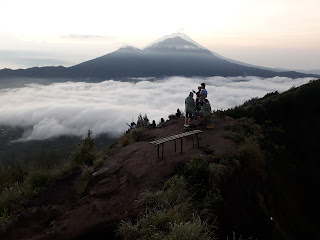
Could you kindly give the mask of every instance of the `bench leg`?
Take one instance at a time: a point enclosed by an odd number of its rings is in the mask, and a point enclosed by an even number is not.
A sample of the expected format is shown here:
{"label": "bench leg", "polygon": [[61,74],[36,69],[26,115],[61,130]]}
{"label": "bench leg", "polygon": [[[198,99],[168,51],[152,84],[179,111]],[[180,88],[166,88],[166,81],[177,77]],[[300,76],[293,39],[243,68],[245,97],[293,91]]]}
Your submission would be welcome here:
{"label": "bench leg", "polygon": [[182,138],[180,138],[181,140],[181,155],[183,152],[183,143]]}
{"label": "bench leg", "polygon": [[157,148],[158,146],[157,151],[158,159],[159,157],[159,151],[160,145],[158,143]]}
{"label": "bench leg", "polygon": [[164,142],[162,145],[162,157],[163,159],[164,146]]}
{"label": "bench leg", "polygon": [[176,151],[176,139],[174,139],[175,149],[175,153]]}
{"label": "bench leg", "polygon": [[198,136],[198,134],[195,134],[197,139],[198,148],[200,148]]}
{"label": "bench leg", "polygon": [[191,135],[193,146],[194,149],[194,142],[193,135]]}

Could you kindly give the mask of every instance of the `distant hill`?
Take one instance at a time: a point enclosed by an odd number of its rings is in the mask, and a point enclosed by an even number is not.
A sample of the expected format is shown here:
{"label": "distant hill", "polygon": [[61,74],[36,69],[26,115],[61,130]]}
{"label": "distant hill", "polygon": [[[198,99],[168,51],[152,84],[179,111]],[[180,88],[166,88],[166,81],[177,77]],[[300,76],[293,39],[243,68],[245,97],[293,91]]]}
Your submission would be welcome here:
{"label": "distant hill", "polygon": [[268,77],[281,76],[294,78],[307,77],[320,77],[315,74],[309,74],[290,71],[273,71],[269,69],[240,63],[223,57],[213,53],[195,42],[187,36],[182,34],[174,34],[165,37],[149,45],[142,50],[134,47],[123,47],[114,52],[105,55],[70,67],[38,67],[14,70],[6,69],[0,70],[0,78],[17,77],[52,78],[85,78],[89,81],[98,81],[112,78],[117,79],[135,77],[153,77],[176,76],[185,76],[189,77],[194,76],[249,76]]}

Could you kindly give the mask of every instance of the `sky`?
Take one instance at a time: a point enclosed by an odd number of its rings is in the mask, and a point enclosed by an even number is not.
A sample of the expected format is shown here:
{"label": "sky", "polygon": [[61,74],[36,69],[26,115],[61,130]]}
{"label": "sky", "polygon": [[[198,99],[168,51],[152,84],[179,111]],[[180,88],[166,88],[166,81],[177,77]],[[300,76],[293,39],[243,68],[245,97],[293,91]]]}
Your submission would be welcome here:
{"label": "sky", "polygon": [[300,70],[320,69],[320,0],[270,0],[266,1],[256,0],[200,0],[196,1],[164,0],[160,1],[146,0],[120,0],[116,1],[98,0],[57,0],[53,1],[43,0],[0,0],[0,68],[26,68],[34,66],[71,66],[84,61],[110,53],[125,45],[129,45],[142,48],[165,35],[177,32],[182,32],[204,47],[225,57],[259,66]]}
{"label": "sky", "polygon": [[116,137],[128,130],[126,123],[130,124],[132,120],[137,121],[138,114],[147,115],[150,121],[154,120],[158,124],[161,118],[168,119],[168,115],[176,113],[178,107],[181,111],[185,110],[184,102],[190,91],[197,88],[202,82],[206,83],[206,87],[212,110],[223,110],[243,104],[247,100],[257,97],[262,97],[267,93],[276,91],[282,92],[309,82],[311,78],[294,79],[283,77],[277,77],[265,79],[254,77],[219,77],[197,78],[172,77],[150,81],[140,78],[138,82],[124,82],[109,80],[99,83],[73,82],[54,83],[50,85],[30,84],[20,88],[0,88],[0,125],[25,128],[26,130],[21,140],[41,140],[64,135],[85,136],[88,130],[92,130],[95,136],[105,132]]}

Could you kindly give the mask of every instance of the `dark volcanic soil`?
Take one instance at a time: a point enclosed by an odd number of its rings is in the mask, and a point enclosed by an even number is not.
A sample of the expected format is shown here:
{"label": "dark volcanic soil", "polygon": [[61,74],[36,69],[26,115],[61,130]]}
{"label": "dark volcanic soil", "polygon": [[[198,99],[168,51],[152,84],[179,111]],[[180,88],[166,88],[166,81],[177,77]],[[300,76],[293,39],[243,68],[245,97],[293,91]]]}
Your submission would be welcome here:
{"label": "dark volcanic soil", "polygon": [[222,154],[235,151],[235,144],[229,140],[223,138],[223,128],[231,121],[223,120],[214,120],[215,125],[214,129],[199,128],[204,131],[199,136],[200,148],[193,147],[192,138],[183,138],[183,154],[180,153],[180,141],[177,141],[177,152],[174,151],[174,142],[169,142],[164,145],[164,158],[158,158],[156,147],[148,142],[172,135],[184,132],[183,125],[184,119],[168,121],[164,127],[150,130],[141,142],[134,143],[123,148],[110,159],[97,171],[93,175],[94,183],[89,195],[79,200],[75,196],[73,188],[73,180],[80,174],[76,170],[65,176],[44,193],[40,201],[21,214],[13,221],[0,229],[0,239],[109,239],[115,238],[115,229],[120,220],[136,215],[135,211],[132,205],[133,201],[138,198],[139,194],[146,190],[155,190],[161,188],[163,181],[174,174],[176,170],[180,168],[194,155],[198,153],[204,153],[203,146],[214,150],[214,154]]}

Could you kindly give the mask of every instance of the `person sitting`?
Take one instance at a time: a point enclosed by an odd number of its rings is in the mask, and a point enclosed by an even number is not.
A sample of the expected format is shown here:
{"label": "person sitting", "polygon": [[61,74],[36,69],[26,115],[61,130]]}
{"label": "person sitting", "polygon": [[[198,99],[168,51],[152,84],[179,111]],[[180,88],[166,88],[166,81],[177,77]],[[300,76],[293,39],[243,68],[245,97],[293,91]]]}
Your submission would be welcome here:
{"label": "person sitting", "polygon": [[150,125],[151,128],[155,128],[156,126],[155,120],[154,119]]}
{"label": "person sitting", "polygon": [[209,99],[204,99],[204,104],[202,108],[203,117],[207,118],[205,119],[210,119],[211,111],[211,106],[208,100]]}
{"label": "person sitting", "polygon": [[196,111],[195,113],[195,117],[198,119],[204,118],[206,119],[210,119],[211,110],[211,106],[209,101],[208,99],[204,99],[203,104],[201,111]]}
{"label": "person sitting", "polygon": [[179,109],[178,107],[176,115],[179,119],[181,115],[181,111]]}
{"label": "person sitting", "polygon": [[128,131],[126,132],[129,132],[135,129],[136,128],[136,124],[137,123],[133,122],[129,125],[130,124],[126,123],[129,127]]}
{"label": "person sitting", "polygon": [[159,128],[163,127],[166,123],[164,119],[162,117],[160,121],[160,123],[155,127]]}
{"label": "person sitting", "polygon": [[193,117],[195,112],[195,108],[196,108],[195,102],[193,98],[193,94],[194,93],[190,92],[188,97],[185,100],[185,110],[186,114],[185,119],[185,126],[186,126],[190,125],[191,121],[191,120]]}

